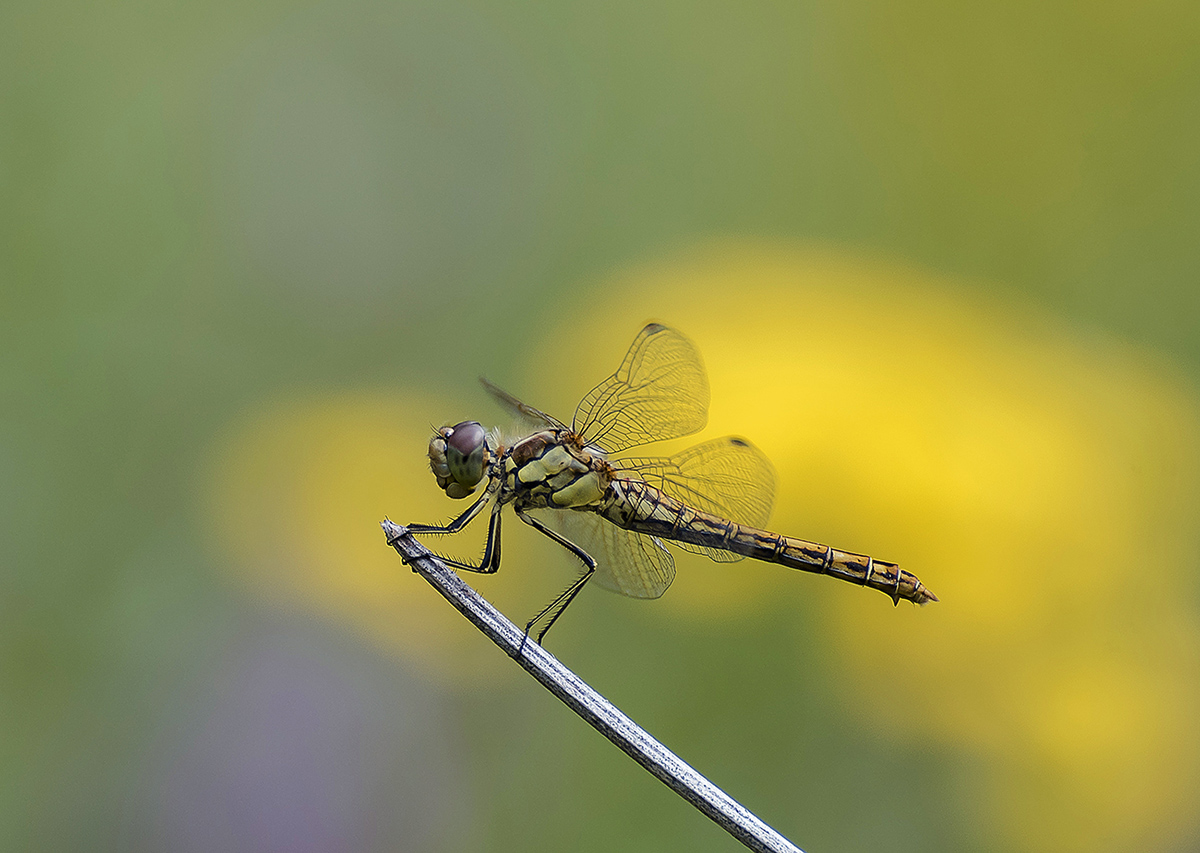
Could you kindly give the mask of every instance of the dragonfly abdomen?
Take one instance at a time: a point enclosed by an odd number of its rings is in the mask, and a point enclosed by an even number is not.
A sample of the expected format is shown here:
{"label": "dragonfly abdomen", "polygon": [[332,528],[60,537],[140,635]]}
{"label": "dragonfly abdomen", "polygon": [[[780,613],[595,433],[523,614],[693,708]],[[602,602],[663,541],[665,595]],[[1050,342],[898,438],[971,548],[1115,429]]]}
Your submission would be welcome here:
{"label": "dragonfly abdomen", "polygon": [[892,597],[895,602],[904,599],[921,605],[938,599],[915,576],[892,563],[740,524],[731,520],[691,508],[644,482],[624,481],[620,483],[622,499],[601,510],[607,519],[627,529],[669,540],[727,551],[758,560],[818,574],[826,574],[848,582],[878,590]]}

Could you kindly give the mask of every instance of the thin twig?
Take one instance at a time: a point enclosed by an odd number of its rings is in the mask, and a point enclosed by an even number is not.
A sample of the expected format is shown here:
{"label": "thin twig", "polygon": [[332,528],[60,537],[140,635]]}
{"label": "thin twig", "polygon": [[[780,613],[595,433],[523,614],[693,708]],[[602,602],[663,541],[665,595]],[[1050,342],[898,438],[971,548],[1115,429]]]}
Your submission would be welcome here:
{"label": "thin twig", "polygon": [[803,853],[798,848],[672,753],[534,641],[471,588],[454,572],[409,535],[406,528],[386,520],[381,523],[390,545],[445,598],[498,646],[587,722],[655,776],[727,831],[749,849],[766,853]]}

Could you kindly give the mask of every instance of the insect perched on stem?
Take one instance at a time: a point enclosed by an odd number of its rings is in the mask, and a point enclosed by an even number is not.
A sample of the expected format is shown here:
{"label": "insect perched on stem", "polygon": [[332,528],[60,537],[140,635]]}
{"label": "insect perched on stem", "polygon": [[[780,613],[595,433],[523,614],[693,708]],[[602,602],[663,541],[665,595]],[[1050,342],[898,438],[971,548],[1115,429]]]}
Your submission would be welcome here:
{"label": "insect perched on stem", "polygon": [[[764,454],[744,438],[718,438],[665,458],[615,458],[610,456],[646,443],[690,435],[706,425],[709,397],[707,378],[697,350],[687,338],[664,325],[649,324],[638,334],[618,370],[591,390],[578,405],[571,427],[482,380],[489,393],[531,431],[508,445],[473,420],[439,429],[429,444],[431,467],[440,487],[453,499],[469,498],[482,483],[483,491],[461,515],[445,526],[413,524],[407,528],[417,534],[456,534],[492,503],[485,553],[479,565],[445,558],[447,564],[467,571],[493,573],[500,567],[502,508],[511,504],[518,518],[566,548],[584,564],[584,573],[526,625],[526,634],[545,618],[537,642],[590,580],[629,597],[658,598],[672,584],[676,566],[663,540],[723,562],[750,558],[838,578],[922,605],[938,599],[913,575],[889,562],[766,531],[775,489],[774,470]],[[553,509],[560,532],[529,513]]]}

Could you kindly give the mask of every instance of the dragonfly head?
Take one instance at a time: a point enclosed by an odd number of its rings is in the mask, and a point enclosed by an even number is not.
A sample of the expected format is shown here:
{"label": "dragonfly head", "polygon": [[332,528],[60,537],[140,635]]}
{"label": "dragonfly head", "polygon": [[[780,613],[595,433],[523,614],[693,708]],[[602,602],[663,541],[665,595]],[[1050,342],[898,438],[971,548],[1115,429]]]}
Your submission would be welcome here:
{"label": "dragonfly head", "polygon": [[459,499],[469,496],[484,477],[492,462],[493,452],[486,432],[479,422],[467,421],[455,425],[441,427],[430,441],[429,449],[430,465],[439,485],[449,497]]}

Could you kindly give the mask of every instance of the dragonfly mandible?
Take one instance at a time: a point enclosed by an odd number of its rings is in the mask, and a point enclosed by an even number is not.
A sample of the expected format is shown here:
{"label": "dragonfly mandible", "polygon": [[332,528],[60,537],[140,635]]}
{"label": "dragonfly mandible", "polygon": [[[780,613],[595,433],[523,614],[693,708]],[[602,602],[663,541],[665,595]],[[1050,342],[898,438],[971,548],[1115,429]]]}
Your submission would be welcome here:
{"label": "dragonfly mandible", "polygon": [[[668,458],[619,458],[613,455],[655,441],[684,437],[705,427],[710,393],[699,351],[685,336],[667,326],[651,323],[640,331],[617,371],[593,388],[579,403],[570,426],[521,401],[483,379],[484,388],[529,432],[510,442],[472,420],[440,428],[428,445],[431,467],[439,485],[450,498],[467,499],[483,483],[483,491],[463,513],[446,525],[409,524],[408,531],[420,534],[458,533],[492,503],[484,554],[479,565],[444,557],[446,564],[471,572],[494,573],[500,568],[502,509],[511,504],[518,518],[568,550],[584,564],[583,574],[526,625],[526,637],[533,626],[546,619],[536,638],[538,643],[589,581],[630,597],[651,599],[661,596],[674,580],[676,565],[663,540],[725,563],[750,558],[845,580],[921,605],[938,600],[917,577],[890,562],[763,530],[773,506],[775,471],[763,453],[743,437],[723,437],[703,443]],[[557,522],[551,527],[530,511],[553,510]]]}

